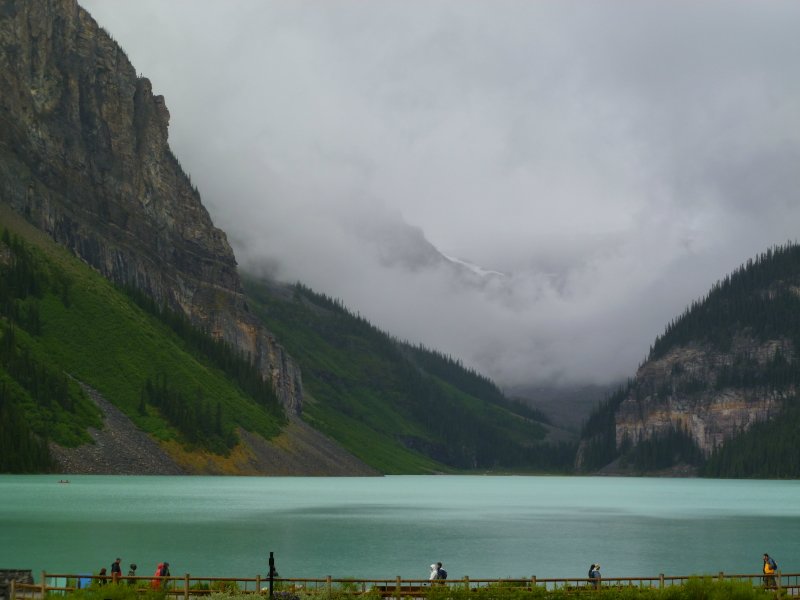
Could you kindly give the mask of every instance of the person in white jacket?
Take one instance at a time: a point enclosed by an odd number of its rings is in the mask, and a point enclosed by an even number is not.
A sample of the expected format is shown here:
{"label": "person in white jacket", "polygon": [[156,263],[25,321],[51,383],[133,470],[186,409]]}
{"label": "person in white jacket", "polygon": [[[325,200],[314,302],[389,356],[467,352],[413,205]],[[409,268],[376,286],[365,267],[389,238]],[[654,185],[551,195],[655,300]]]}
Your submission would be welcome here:
{"label": "person in white jacket", "polygon": [[436,563],[430,565],[430,569],[429,580],[432,581],[438,579],[438,567]]}

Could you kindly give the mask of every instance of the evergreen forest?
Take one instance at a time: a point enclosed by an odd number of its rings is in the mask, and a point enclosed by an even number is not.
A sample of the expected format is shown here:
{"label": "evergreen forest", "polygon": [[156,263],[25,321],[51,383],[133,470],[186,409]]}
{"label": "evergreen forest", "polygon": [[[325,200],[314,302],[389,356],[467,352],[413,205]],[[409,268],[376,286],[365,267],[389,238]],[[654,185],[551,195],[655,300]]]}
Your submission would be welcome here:
{"label": "evergreen forest", "polygon": [[257,433],[268,439],[278,434],[287,420],[271,386],[243,356],[169,312],[160,310],[128,290],[121,290],[15,216],[6,213],[0,233],[0,472],[43,472],[53,467],[49,443],[70,447],[92,442],[87,428],[103,428],[101,413],[81,387],[87,384],[115,403],[138,427],[158,440],[175,443],[187,453],[202,451],[224,458],[238,441],[237,427]]}
{"label": "evergreen forest", "polygon": [[[635,472],[652,472],[679,464],[696,466],[700,474],[712,477],[797,477],[800,463],[800,438],[794,435],[800,422],[800,405],[796,394],[800,380],[800,245],[789,243],[768,250],[740,267],[712,287],[707,296],[691,304],[682,315],[669,324],[650,349],[648,361],[660,360],[675,348],[690,346],[729,356],[729,362],[720,364],[707,378],[688,376],[677,363],[670,377],[656,385],[653,380],[633,379],[605,400],[590,416],[581,433],[583,470],[593,471],[615,461]],[[636,444],[626,439],[618,446],[615,437],[615,414],[622,401],[629,396],[639,401],[649,398],[657,402],[673,394],[686,398],[696,398],[727,390],[745,390],[751,397],[768,396],[781,398],[778,413],[725,442],[706,459],[686,431],[675,429]],[[752,349],[765,342],[775,342],[775,350],[766,361],[759,359]]]}
{"label": "evergreen forest", "polygon": [[387,473],[407,472],[411,467],[431,471],[440,470],[436,463],[457,470],[568,472],[572,467],[574,445],[548,442],[545,418],[539,412],[506,398],[493,382],[449,356],[395,339],[344,307],[340,301],[315,292],[300,283],[288,288],[253,278],[244,277],[249,304],[301,364],[306,394],[310,397],[303,417],[336,439],[355,454]]}

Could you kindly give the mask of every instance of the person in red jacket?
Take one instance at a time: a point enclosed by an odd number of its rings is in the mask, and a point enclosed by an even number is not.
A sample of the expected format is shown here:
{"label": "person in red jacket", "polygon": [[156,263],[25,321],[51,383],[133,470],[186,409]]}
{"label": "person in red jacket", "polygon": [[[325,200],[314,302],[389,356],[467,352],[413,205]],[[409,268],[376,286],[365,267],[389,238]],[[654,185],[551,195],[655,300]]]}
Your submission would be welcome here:
{"label": "person in red jacket", "polygon": [[155,573],[154,572],[155,577],[151,581],[149,586],[153,589],[159,589],[161,585],[161,572],[164,566],[164,563],[158,563]]}

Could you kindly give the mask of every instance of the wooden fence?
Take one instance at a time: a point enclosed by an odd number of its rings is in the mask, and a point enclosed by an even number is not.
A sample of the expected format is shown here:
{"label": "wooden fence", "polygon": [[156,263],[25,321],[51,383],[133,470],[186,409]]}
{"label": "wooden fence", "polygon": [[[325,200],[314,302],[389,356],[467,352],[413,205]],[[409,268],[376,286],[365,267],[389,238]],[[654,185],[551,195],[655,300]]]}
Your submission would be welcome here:
{"label": "wooden fence", "polygon": [[[720,572],[715,575],[669,576],[661,574],[654,577],[603,577],[600,582],[583,577],[571,578],[552,578],[472,579],[468,577],[435,581],[396,578],[384,579],[337,579],[329,576],[321,579],[295,578],[274,578],[273,583],[274,596],[279,600],[297,600],[302,596],[328,597],[333,594],[358,596],[370,593],[385,598],[404,600],[411,598],[425,598],[432,586],[447,586],[451,588],[474,589],[492,585],[521,589],[543,588],[548,590],[565,589],[576,591],[599,589],[618,589],[622,587],[657,588],[685,584],[690,578],[705,577],[721,581],[748,582],[755,587],[768,587],[784,595],[800,596],[800,573],[784,574],[778,572],[768,580],[761,574],[728,574]],[[216,592],[234,592],[238,594],[256,594],[269,596],[269,579],[262,576],[250,578],[196,577],[187,575],[156,578],[152,576],[122,577],[118,585],[129,585],[143,592],[160,586],[174,600],[189,600],[193,597],[204,597]],[[10,581],[8,599],[13,600],[41,600],[49,594],[62,595],[90,586],[114,585],[110,576],[63,574],[54,574],[43,572],[39,583],[27,584]]]}

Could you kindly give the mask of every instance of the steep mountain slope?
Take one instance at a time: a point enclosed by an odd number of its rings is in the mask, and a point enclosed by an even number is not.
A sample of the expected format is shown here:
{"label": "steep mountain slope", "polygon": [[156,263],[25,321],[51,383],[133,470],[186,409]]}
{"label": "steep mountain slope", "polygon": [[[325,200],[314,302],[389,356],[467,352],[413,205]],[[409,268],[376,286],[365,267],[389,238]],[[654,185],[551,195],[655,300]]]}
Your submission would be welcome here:
{"label": "steep mountain slope", "polygon": [[315,293],[301,285],[287,286],[256,279],[244,278],[250,306],[278,336],[303,367],[307,401],[304,406],[304,418],[370,464],[388,473],[442,470],[442,464],[454,469],[568,471],[574,446],[549,442],[538,412],[507,399],[492,382],[443,355],[393,339],[330,298]]}
{"label": "steep mountain slope", "polygon": [[594,413],[585,427],[577,460],[579,468],[592,471],[614,461],[614,466],[642,472],[684,466],[685,470],[719,476],[800,476],[800,462],[794,459],[800,451],[797,437],[780,433],[787,424],[798,425],[797,394],[800,383],[800,246],[791,244],[767,251],[715,285],[704,300],[696,302],[656,340],[645,363],[639,369],[634,380],[614,394]]}
{"label": "steep mountain slope", "polygon": [[157,302],[185,315],[191,322],[250,355],[266,377],[271,378],[281,399],[290,412],[302,402],[302,386],[298,369],[275,340],[245,309],[235,259],[224,233],[215,228],[196,191],[167,144],[169,115],[163,96],[153,96],[150,82],[137,74],[122,50],[74,0],[3,0],[0,9],[0,199],[116,283],[137,288]]}
{"label": "steep mountain slope", "polygon": [[[322,298],[304,290],[306,300],[335,317],[314,322],[334,337],[304,326],[293,304],[245,298],[233,255],[224,233],[214,227],[195,189],[166,144],[169,115],[162,97],[153,96],[149,80],[138,76],[120,48],[74,0],[2,0],[0,14],[0,211],[9,207],[84,262],[69,259],[6,211],[4,222],[13,230],[4,244],[9,281],[23,264],[39,265],[6,291],[2,328],[4,346],[2,411],[19,429],[13,452],[22,471],[53,468],[53,461],[79,455],[47,450],[46,442],[68,448],[87,443],[105,415],[106,428],[117,422],[113,407],[153,439],[182,469],[191,472],[330,474],[373,474],[371,466],[387,472],[427,472],[458,468],[553,468],[565,464],[564,449],[540,445],[545,431],[524,410],[509,403],[493,385],[428,352],[399,345],[340,308],[331,312]],[[312,371],[313,402],[304,412],[301,371],[263,322],[288,340]],[[31,374],[36,370],[58,393],[41,395]],[[103,397],[93,404],[81,386],[89,386]],[[28,427],[19,425],[33,414]]]}
{"label": "steep mountain slope", "polygon": [[[287,474],[363,475],[377,473],[303,424],[289,422],[270,385],[264,385],[257,370],[226,345],[194,329],[174,313],[155,314],[136,294],[129,296],[0,203],[0,442],[0,472],[21,471],[172,473]],[[170,457],[173,467],[161,460],[154,467],[148,464],[157,453]],[[137,431],[146,436],[141,443],[136,440]],[[125,444],[113,439],[124,435]],[[150,447],[154,440],[159,452]]]}

